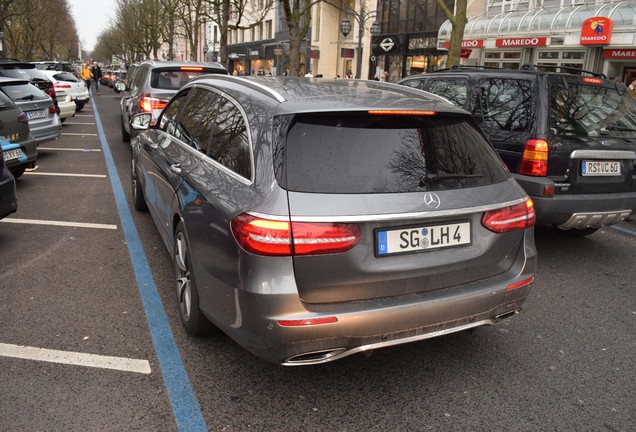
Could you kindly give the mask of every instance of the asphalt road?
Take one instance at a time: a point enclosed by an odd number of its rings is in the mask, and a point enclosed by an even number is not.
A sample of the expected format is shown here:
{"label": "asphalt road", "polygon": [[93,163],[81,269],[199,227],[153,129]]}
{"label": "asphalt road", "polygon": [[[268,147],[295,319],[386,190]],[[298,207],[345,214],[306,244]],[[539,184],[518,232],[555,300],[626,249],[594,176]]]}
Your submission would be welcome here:
{"label": "asphalt road", "polygon": [[[569,238],[544,228],[536,231],[540,270],[524,312],[500,325],[374,352],[372,356],[356,355],[328,365],[288,368],[268,364],[252,356],[222,334],[198,339],[183,333],[174,300],[171,260],[148,213],[131,211],[133,225],[121,218],[115,201],[120,194],[130,203],[129,145],[120,140],[117,94],[106,88],[94,101],[108,147],[103,149],[92,105],[67,122],[60,140],[41,145],[37,169],[18,179],[19,211],[0,223],[0,430],[5,431],[147,431],[192,430],[235,431],[636,431],[636,222],[626,222],[583,239]],[[157,340],[157,311],[144,306],[149,286],[137,273],[140,264],[147,263],[155,294],[163,306],[167,326]],[[163,360],[172,337],[178,351],[167,358],[185,367],[183,375],[172,375],[175,369]],[[129,254],[129,228],[137,233],[143,250]],[[117,172],[107,170],[110,153]],[[200,416],[205,427],[193,420]]]}

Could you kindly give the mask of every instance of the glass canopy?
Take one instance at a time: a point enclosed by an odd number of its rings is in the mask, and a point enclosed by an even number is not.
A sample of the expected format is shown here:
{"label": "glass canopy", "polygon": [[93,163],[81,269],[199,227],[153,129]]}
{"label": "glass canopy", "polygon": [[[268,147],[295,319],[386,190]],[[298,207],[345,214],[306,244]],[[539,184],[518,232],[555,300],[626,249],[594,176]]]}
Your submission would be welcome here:
{"label": "glass canopy", "polygon": [[[596,16],[604,16],[614,20],[613,26],[615,30],[623,27],[633,32],[636,27],[636,0],[595,4],[575,5],[566,7],[549,9],[537,9],[530,11],[513,11],[492,16],[481,15],[469,18],[465,28],[464,39],[491,38],[507,35],[518,34],[524,35],[529,34],[560,34],[573,30],[579,30],[583,22],[588,18]],[[443,23],[438,32],[438,39],[442,42],[450,39],[452,24],[448,20]]]}

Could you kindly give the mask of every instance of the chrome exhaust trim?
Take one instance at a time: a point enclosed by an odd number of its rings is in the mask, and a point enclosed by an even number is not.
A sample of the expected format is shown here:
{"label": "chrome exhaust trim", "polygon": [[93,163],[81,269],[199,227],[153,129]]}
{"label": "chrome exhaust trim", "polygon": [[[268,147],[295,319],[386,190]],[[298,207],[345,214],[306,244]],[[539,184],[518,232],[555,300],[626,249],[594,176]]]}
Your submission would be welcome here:
{"label": "chrome exhaust trim", "polygon": [[516,310],[509,311],[507,312],[496,316],[495,319],[498,322],[502,321],[506,319],[514,316],[520,313],[521,311],[521,309],[514,309]]}

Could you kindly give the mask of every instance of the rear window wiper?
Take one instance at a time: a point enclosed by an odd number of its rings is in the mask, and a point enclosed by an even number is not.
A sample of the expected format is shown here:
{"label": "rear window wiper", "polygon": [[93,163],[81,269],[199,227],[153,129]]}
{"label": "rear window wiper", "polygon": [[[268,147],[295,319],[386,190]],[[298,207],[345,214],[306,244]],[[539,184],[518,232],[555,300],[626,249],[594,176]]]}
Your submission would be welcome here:
{"label": "rear window wiper", "polygon": [[436,174],[432,173],[426,175],[420,179],[419,187],[424,187],[430,183],[447,180],[455,179],[480,178],[484,176],[480,175],[455,174],[444,173]]}
{"label": "rear window wiper", "polygon": [[28,95],[21,97],[15,100],[23,101],[21,100],[32,100],[34,99],[34,95],[30,94],[31,95]]}

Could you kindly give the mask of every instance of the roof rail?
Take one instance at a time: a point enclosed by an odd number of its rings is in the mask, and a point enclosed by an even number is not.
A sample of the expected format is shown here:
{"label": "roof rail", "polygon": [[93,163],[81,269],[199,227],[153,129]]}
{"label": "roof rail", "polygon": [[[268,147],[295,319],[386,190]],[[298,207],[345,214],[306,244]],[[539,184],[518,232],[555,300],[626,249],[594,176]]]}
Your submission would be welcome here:
{"label": "roof rail", "polygon": [[455,71],[473,69],[501,69],[497,67],[488,66],[476,65],[455,65],[449,68],[442,69],[431,71],[434,73],[435,72],[450,71]]}
{"label": "roof rail", "polygon": [[541,68],[546,69],[550,69],[555,71],[560,70],[570,72],[585,73],[590,75],[594,77],[599,77],[604,79],[608,79],[605,74],[581,69],[574,67],[570,67],[555,65],[546,65],[524,64],[521,68],[521,70],[536,71]]}
{"label": "roof rail", "polygon": [[263,94],[272,98],[281,103],[287,100],[278,92],[264,85],[257,82],[252,81],[249,77],[237,77],[229,75],[217,74],[209,74],[204,76],[207,78],[212,78],[216,80],[224,80],[232,82],[238,82],[244,85],[251,87],[255,90]]}

